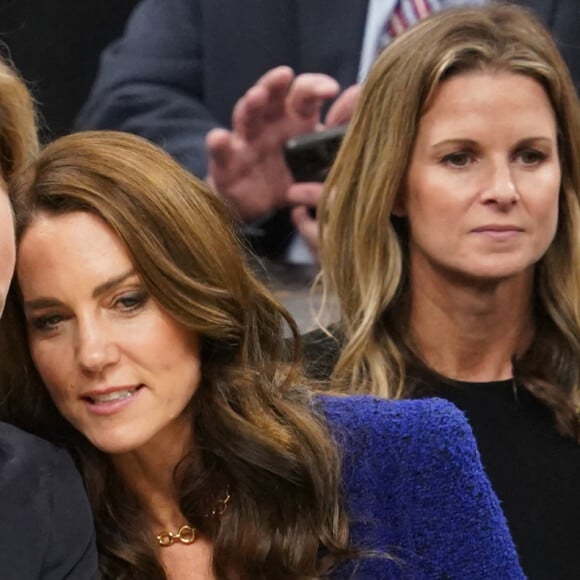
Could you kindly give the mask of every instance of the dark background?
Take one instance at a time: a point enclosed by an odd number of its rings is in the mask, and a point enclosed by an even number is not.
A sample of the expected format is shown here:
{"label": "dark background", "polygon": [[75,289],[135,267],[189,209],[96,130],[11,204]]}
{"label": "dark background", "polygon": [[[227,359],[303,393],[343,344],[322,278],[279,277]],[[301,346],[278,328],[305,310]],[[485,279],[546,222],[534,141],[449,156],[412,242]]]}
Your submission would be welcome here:
{"label": "dark background", "polygon": [[121,34],[127,17],[138,0],[0,0],[0,52],[4,57],[9,56],[26,81],[37,102],[41,117],[41,136],[44,141],[69,132],[72,122],[87,96],[96,72],[99,54],[104,46]]}

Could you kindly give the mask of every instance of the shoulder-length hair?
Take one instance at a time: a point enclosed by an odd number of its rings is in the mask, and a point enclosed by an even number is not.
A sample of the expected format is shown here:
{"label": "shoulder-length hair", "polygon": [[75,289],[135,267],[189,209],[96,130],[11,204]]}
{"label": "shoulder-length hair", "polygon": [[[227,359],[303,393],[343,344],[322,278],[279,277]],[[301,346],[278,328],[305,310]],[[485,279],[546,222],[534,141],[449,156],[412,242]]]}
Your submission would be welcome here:
{"label": "shoulder-length hair", "polygon": [[323,285],[327,293],[336,293],[341,309],[341,330],[344,335],[344,346],[334,371],[334,384],[395,399],[411,395],[418,384],[411,375],[428,371],[413,349],[408,329],[408,231],[404,221],[393,216],[394,202],[403,188],[421,116],[429,107],[436,89],[452,76],[474,71],[506,72],[533,78],[544,88],[556,115],[562,176],[557,234],[552,244],[536,267],[535,294],[536,338],[526,353],[513,363],[517,380],[554,410],[560,432],[577,437],[577,421],[572,402],[580,393],[580,246],[580,116],[576,92],[568,70],[550,35],[531,13],[517,6],[490,5],[482,8],[445,10],[430,17],[394,41],[376,61],[365,84],[352,124],[328,179],[320,214],[327,217],[322,226],[322,253]]}
{"label": "shoulder-length hair", "polygon": [[[138,137],[115,132],[88,132],[62,137],[44,149],[36,162],[13,182],[18,240],[39,213],[53,215],[79,211],[91,212],[104,221],[125,244],[143,284],[162,308],[182,326],[201,337],[202,382],[191,404],[195,458],[185,457],[175,471],[182,513],[214,546],[213,565],[217,578],[227,578],[234,572],[244,578],[311,578],[320,576],[347,550],[348,525],[340,500],[339,454],[322,423],[315,418],[306,390],[295,387],[303,379],[298,365],[284,362],[293,359],[283,335],[286,327],[296,336],[296,326],[288,314],[251,273],[222,199],[158,148]],[[0,366],[0,379],[10,386],[5,409],[12,421],[43,436],[66,443],[78,459],[95,513],[101,572],[104,578],[166,578],[140,509],[117,476],[105,454],[100,453],[60,417],[33,365],[27,345],[24,319],[16,282],[12,288],[3,329],[4,354]],[[221,519],[199,517],[222,498],[226,486],[233,497]]]}

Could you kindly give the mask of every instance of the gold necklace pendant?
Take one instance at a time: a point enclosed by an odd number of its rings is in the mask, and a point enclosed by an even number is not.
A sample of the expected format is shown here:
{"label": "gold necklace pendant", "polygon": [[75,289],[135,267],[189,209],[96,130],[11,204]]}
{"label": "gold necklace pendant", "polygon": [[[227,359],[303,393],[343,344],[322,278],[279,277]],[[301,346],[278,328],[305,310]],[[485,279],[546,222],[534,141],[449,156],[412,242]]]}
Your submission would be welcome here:
{"label": "gold necklace pendant", "polygon": [[[177,542],[184,544],[192,544],[197,538],[197,530],[187,523],[179,528],[177,532],[172,532],[165,530],[155,536],[155,538],[159,546],[168,547]],[[217,501],[212,511],[204,515],[205,518],[212,517],[221,517],[226,511],[231,498],[228,485],[226,489],[224,497]]]}
{"label": "gold necklace pendant", "polygon": [[167,547],[173,545],[176,541],[185,544],[192,544],[196,538],[196,529],[186,523],[185,525],[181,526],[176,533],[167,531],[162,532],[155,537],[159,545],[163,547]]}

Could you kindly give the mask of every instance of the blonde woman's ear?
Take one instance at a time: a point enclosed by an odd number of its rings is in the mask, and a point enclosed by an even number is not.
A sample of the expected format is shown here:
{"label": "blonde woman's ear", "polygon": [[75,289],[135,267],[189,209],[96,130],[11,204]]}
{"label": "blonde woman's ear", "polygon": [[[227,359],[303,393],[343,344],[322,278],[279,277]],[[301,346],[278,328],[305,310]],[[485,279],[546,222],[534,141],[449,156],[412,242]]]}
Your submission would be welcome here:
{"label": "blonde woman's ear", "polygon": [[406,217],[407,213],[406,202],[406,191],[402,191],[397,194],[395,199],[391,213],[393,216],[401,218]]}

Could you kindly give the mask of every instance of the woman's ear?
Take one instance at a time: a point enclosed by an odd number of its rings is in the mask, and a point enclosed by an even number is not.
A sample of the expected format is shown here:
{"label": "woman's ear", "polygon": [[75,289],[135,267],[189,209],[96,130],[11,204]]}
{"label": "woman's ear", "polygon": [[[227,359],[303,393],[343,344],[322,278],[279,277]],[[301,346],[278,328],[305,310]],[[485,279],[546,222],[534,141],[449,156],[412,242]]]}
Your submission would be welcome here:
{"label": "woman's ear", "polygon": [[407,213],[406,206],[406,201],[407,197],[406,192],[403,188],[397,195],[394,201],[393,207],[391,213],[394,217],[402,218],[406,217]]}

